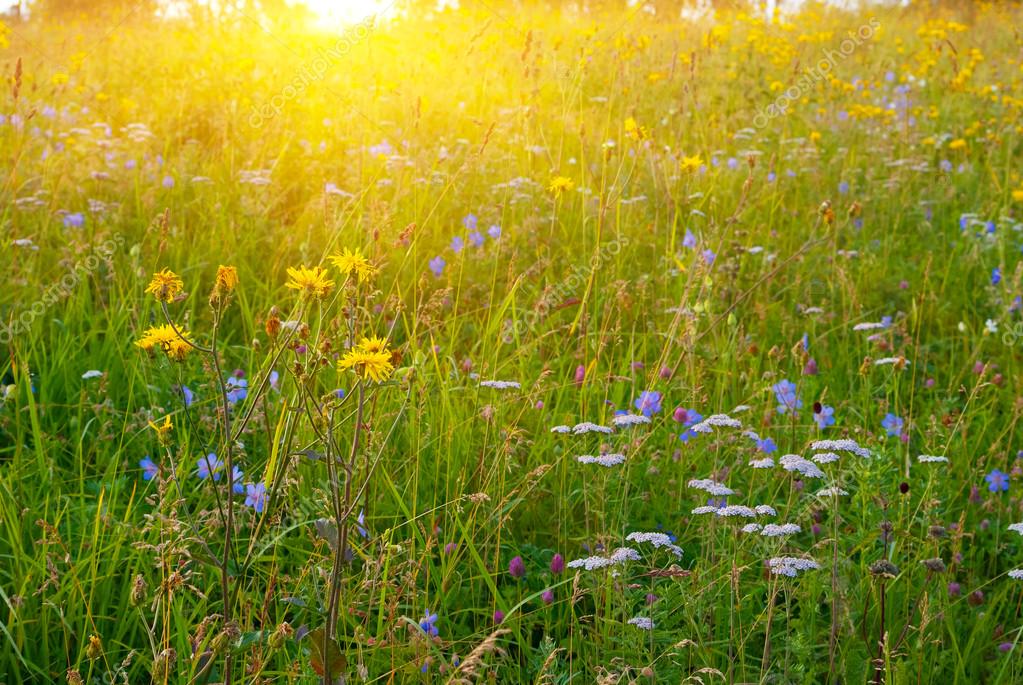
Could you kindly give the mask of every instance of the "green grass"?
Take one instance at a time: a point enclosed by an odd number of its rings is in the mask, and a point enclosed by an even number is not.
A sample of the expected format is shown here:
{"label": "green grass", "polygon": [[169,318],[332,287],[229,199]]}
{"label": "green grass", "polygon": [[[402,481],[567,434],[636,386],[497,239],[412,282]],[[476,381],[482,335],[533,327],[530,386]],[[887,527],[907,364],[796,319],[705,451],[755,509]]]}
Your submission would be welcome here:
{"label": "green grass", "polygon": [[[0,98],[0,224],[4,278],[0,309],[7,324],[0,422],[0,682],[223,682],[230,654],[231,682],[313,682],[336,586],[336,668],[354,682],[867,682],[1017,683],[1023,585],[1005,574],[1023,565],[1019,460],[1021,243],[1019,207],[1023,80],[1017,35],[1019,6],[873,9],[859,15],[815,7],[785,25],[731,12],[682,23],[642,12],[494,11],[470,3],[462,10],[387,20],[354,37],[317,79],[302,76],[339,38],[240,14],[212,23],[32,19],[0,35],[0,64],[11,80]],[[675,407],[732,415],[784,453],[810,457],[812,440],[851,438],[874,453],[868,460],[845,453],[817,479],[747,465],[763,455],[742,431],[721,427],[681,442]],[[165,266],[181,276],[187,294],[166,309],[211,355],[194,350],[180,363],[134,345],[165,314],[145,286]],[[708,477],[730,486],[729,504],[768,504],[802,531],[785,539],[738,532],[748,520],[690,513],[710,496],[686,483]],[[875,17],[878,29],[764,127],[753,120],[825,53]],[[384,384],[361,380],[334,362],[364,335],[387,336],[396,370]],[[227,443],[248,484],[267,487],[264,512],[194,472],[202,454],[227,455]],[[556,424],[608,423],[648,390],[663,395],[651,423],[604,434],[552,434]],[[321,301],[286,288],[288,266],[324,264],[338,287]],[[550,570],[555,553],[570,561],[629,545],[642,556],[610,571]],[[359,248],[380,270],[368,282],[350,284],[326,258],[344,248]],[[240,369],[249,394],[230,409],[232,440],[224,440],[221,380]],[[237,266],[240,283],[221,312],[208,304],[219,264]],[[779,555],[812,557],[821,567],[791,578],[769,574],[764,561]],[[682,558],[625,536],[657,529],[673,533]],[[803,407],[782,415],[771,386],[793,380]],[[610,468],[577,463],[576,455],[623,452],[626,462]],[[812,417],[815,401],[834,408],[835,425],[821,430]],[[1007,492],[990,492],[985,476],[997,469],[1011,476]],[[886,413],[904,419],[904,439],[884,434]],[[241,171],[270,169],[268,185],[241,183]],[[462,220],[471,212],[486,240],[476,248]],[[163,446],[150,425],[170,416],[174,426]],[[438,614],[436,638],[417,627],[427,610]],[[273,317],[309,326],[268,335]],[[885,558],[899,569],[893,579],[870,572]],[[479,386],[487,378],[520,382],[508,391]],[[161,470],[148,482],[139,463],[147,455]],[[559,195],[547,189],[555,175],[574,185]],[[947,455],[948,464],[919,464],[918,454]],[[707,168],[686,171],[679,162],[696,154]],[[936,557],[948,568],[932,573],[919,562]],[[635,616],[653,619],[651,632],[627,623]],[[630,116],[644,129],[642,141],[628,135]],[[905,357],[908,365],[873,365],[881,357]],[[519,580],[508,569],[517,555],[527,571]],[[852,329],[889,316],[882,330]],[[428,266],[439,255],[447,262],[439,277]],[[832,484],[849,496],[819,497]],[[178,385],[195,393],[185,407]]]}

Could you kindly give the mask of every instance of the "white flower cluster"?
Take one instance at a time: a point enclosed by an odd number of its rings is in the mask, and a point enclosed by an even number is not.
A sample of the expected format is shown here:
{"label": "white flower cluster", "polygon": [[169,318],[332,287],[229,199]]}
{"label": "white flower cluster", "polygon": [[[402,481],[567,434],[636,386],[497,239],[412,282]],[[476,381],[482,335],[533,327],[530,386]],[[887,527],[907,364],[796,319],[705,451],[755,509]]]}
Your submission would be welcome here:
{"label": "white flower cluster", "polygon": [[1023,536],[1023,522],[1015,523],[1008,526],[1008,530],[1016,532]]}
{"label": "white flower cluster", "polygon": [[763,457],[765,458],[755,459],[750,461],[749,466],[756,469],[766,469],[773,468],[775,464],[773,458],[769,457]]}
{"label": "white flower cluster", "polygon": [[612,424],[617,427],[624,427],[643,424],[647,424],[651,423],[651,419],[645,415],[639,414],[621,414],[613,417]]}
{"label": "white flower cluster", "polygon": [[911,362],[904,357],[884,357],[886,358],[881,358],[874,361],[874,366],[889,365],[897,365],[908,366]]}
{"label": "white flower cluster", "polygon": [[819,464],[823,464],[832,463],[839,460],[840,456],[834,452],[825,452],[821,453],[815,454],[811,457],[811,460]]}
{"label": "white flower cluster", "polygon": [[629,619],[627,623],[633,625],[642,630],[652,630],[655,624],[653,622],[650,618],[638,616],[633,618]]}
{"label": "white flower cluster", "polygon": [[948,463],[948,458],[944,456],[930,455],[925,455],[921,454],[923,455],[918,455],[918,462],[923,463]]}
{"label": "white flower cluster", "polygon": [[585,464],[597,464],[606,467],[610,467],[618,465],[624,462],[627,458],[622,454],[612,453],[610,454],[602,454],[597,456],[585,455],[576,456],[576,460],[580,463]]}
{"label": "white flower cluster", "polygon": [[854,325],[853,330],[858,331],[877,330],[887,328],[886,324],[879,322],[865,322]]}
{"label": "white flower cluster", "polygon": [[572,432],[572,428],[566,425],[559,425],[551,428],[549,432],[563,434]]}
{"label": "white flower cluster", "polygon": [[690,430],[697,433],[708,433],[713,432],[714,427],[742,428],[741,422],[732,418],[726,414],[715,414],[708,417],[702,421],[692,426]]}
{"label": "white flower cluster", "polygon": [[570,568],[582,568],[589,571],[623,564],[627,561],[633,561],[641,559],[639,553],[634,549],[626,547],[619,547],[609,557],[597,556],[593,556],[572,560],[566,565]]}
{"label": "white flower cluster", "polygon": [[486,380],[479,383],[480,387],[487,387],[501,390],[506,389],[517,389],[521,387],[520,383],[516,381]]}
{"label": "white flower cluster", "polygon": [[794,577],[800,572],[819,569],[820,567],[818,563],[811,559],[798,557],[775,557],[768,560],[767,563],[771,573],[790,577]]}
{"label": "white flower cluster", "polygon": [[687,484],[688,487],[705,491],[714,496],[727,496],[735,494],[733,490],[726,486],[710,479],[692,479]]}
{"label": "white flower cluster", "polygon": [[832,486],[821,490],[816,493],[818,497],[825,497],[846,496],[850,493],[842,489],[835,486]]}
{"label": "white flower cluster", "polygon": [[578,435],[593,432],[605,434],[610,434],[614,432],[612,428],[588,422],[584,422],[575,425],[572,429],[573,434]]}
{"label": "white flower cluster", "polygon": [[766,537],[778,537],[796,534],[801,532],[801,527],[793,523],[787,523],[783,524],[767,524],[761,529],[760,534]]}
{"label": "white flower cluster", "polygon": [[1019,569],[1014,569],[1009,571],[1008,574],[1009,577],[1016,580],[1023,580],[1023,568]]}
{"label": "white flower cluster", "polygon": [[671,552],[677,557],[681,557],[683,553],[682,549],[674,544],[671,539],[667,534],[656,532],[632,532],[626,538],[626,540],[639,543],[647,542],[651,544],[656,548],[664,548]]}
{"label": "white flower cluster", "polygon": [[836,440],[819,440],[814,442],[810,445],[811,450],[821,452],[826,451],[849,452],[861,457],[870,457],[872,453],[867,449],[859,446],[857,442],[851,439],[838,439]]}
{"label": "white flower cluster", "polygon": [[825,477],[824,472],[814,463],[798,455],[792,454],[788,454],[780,457],[780,463],[786,471],[797,472],[808,478],[821,478]]}

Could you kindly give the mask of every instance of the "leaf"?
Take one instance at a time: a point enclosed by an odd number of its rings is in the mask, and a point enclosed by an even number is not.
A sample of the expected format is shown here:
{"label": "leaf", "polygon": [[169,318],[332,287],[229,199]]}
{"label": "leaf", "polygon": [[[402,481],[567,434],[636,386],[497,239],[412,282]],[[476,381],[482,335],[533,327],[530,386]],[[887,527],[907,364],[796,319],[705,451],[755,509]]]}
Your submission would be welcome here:
{"label": "leaf", "polygon": [[331,676],[337,678],[347,667],[347,660],[335,640],[327,640],[326,645],[326,660],[324,656],[324,644],[326,635],[324,627],[320,627],[310,632],[304,639],[309,643],[310,655],[310,665],[317,675],[324,676],[325,672],[324,664],[329,664]]}

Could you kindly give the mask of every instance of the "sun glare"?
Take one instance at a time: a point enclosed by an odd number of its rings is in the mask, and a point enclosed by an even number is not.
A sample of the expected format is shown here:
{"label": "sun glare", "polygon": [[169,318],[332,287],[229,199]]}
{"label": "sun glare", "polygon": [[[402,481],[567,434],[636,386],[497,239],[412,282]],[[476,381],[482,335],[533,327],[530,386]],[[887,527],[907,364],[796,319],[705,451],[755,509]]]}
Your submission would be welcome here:
{"label": "sun glare", "polygon": [[394,5],[394,1],[370,0],[299,0],[315,14],[315,25],[320,28],[328,30],[339,30],[362,21],[374,15],[385,16],[391,11]]}

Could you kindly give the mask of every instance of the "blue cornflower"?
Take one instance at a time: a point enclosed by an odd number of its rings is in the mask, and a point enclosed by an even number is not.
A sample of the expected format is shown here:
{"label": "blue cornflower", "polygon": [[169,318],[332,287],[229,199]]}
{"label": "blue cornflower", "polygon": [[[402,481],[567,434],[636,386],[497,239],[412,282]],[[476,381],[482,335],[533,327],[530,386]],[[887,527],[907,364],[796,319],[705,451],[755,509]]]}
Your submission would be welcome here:
{"label": "blue cornflower", "polygon": [[500,238],[502,233],[502,230],[500,226],[496,224],[489,226],[487,233],[492,239],[496,240]]}
{"label": "blue cornflower", "polygon": [[437,256],[429,261],[429,269],[431,270],[435,277],[440,277],[442,274],[446,264],[445,260],[441,256]]}
{"label": "blue cornflower", "polygon": [[80,212],[66,213],[63,218],[63,226],[70,228],[79,228],[83,226],[85,222],[84,214]]}
{"label": "blue cornflower", "polygon": [[885,429],[888,436],[900,436],[904,425],[904,421],[902,418],[888,412],[882,421],[881,425]]}
{"label": "blue cornflower", "polygon": [[780,414],[785,414],[790,411],[794,413],[803,407],[802,402],[796,392],[796,385],[788,380],[785,379],[771,387],[779,404],[777,409]]}
{"label": "blue cornflower", "polygon": [[1001,281],[1002,277],[1000,268],[996,267],[992,270],[991,281],[992,285],[997,285]]}
{"label": "blue cornflower", "polygon": [[232,376],[227,379],[226,384],[227,389],[226,396],[229,403],[234,404],[241,400],[244,400],[247,396],[247,387],[248,383],[246,379]]}
{"label": "blue cornflower", "polygon": [[265,484],[261,482],[256,484],[246,484],[246,496],[245,505],[254,509],[256,513],[261,513],[264,511],[265,499]]}
{"label": "blue cornflower", "polygon": [[463,218],[462,223],[464,227],[468,230],[476,230],[478,223],[478,219],[474,214],[470,213]]}
{"label": "blue cornflower", "polygon": [[984,477],[988,483],[988,487],[991,492],[1003,492],[1009,489],[1010,475],[998,469],[994,469]]}
{"label": "blue cornflower", "polygon": [[437,613],[431,613],[430,610],[427,610],[424,617],[419,621],[419,627],[428,635],[435,637],[439,635],[439,631],[436,625],[438,618]]}
{"label": "blue cornflower", "polygon": [[834,409],[832,406],[822,405],[820,412],[814,412],[814,419],[818,426],[818,428],[822,430],[830,426],[834,425],[835,421],[834,416]]}
{"label": "blue cornflower", "polygon": [[214,453],[210,453],[203,457],[199,457],[197,461],[198,466],[197,473],[200,479],[209,479],[212,475],[213,481],[219,481],[221,477],[224,464]]}
{"label": "blue cornflower", "polygon": [[706,264],[711,265],[713,264],[716,258],[716,254],[710,249],[705,249],[701,254]]}
{"label": "blue cornflower", "polygon": [[232,489],[235,494],[242,494],[245,492],[245,488],[242,482],[243,472],[237,465],[232,465]]}
{"label": "blue cornflower", "polygon": [[485,237],[478,231],[474,230],[468,236],[469,240],[474,246],[478,248],[483,246],[485,242]]}
{"label": "blue cornflower", "polygon": [[765,438],[759,439],[756,440],[756,446],[759,451],[769,454],[774,452],[777,450],[777,446],[773,440],[769,437]]}
{"label": "blue cornflower", "polygon": [[643,391],[635,401],[634,405],[643,415],[648,417],[661,411],[661,404],[662,396],[660,392],[656,391]]}
{"label": "blue cornflower", "polygon": [[463,250],[464,246],[464,239],[460,236],[456,236],[452,238],[451,245],[451,249],[457,254]]}
{"label": "blue cornflower", "polygon": [[[683,422],[683,427],[688,428],[702,421],[704,417],[695,410],[689,409],[684,410],[685,415],[685,419]],[[691,430],[685,430],[679,437],[682,442],[687,442],[692,438],[697,436],[697,434]]]}
{"label": "blue cornflower", "polygon": [[159,474],[159,469],[158,465],[154,463],[148,455],[138,462],[141,469],[142,467],[144,480],[149,481],[155,479]]}
{"label": "blue cornflower", "polygon": [[698,245],[696,236],[687,228],[682,244],[684,247],[692,249]]}

